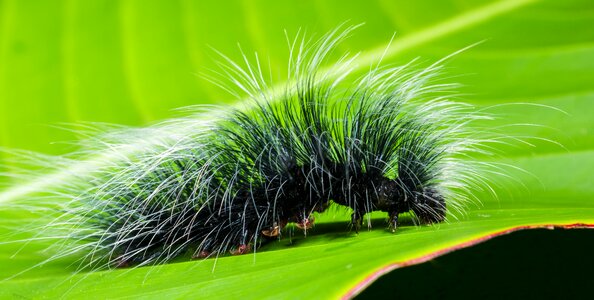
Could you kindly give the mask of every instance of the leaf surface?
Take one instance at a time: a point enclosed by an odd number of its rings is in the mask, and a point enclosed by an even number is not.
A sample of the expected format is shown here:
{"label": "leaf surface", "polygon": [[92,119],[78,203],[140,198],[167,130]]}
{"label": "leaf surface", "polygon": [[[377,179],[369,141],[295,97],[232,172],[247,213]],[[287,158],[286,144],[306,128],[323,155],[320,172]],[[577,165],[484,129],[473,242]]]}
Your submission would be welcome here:
{"label": "leaf surface", "polygon": [[[108,1],[26,1],[5,0],[0,2],[0,143],[4,146],[57,154],[71,151],[73,147],[48,143],[81,138],[75,134],[46,125],[64,122],[95,121],[141,126],[176,115],[174,108],[203,103],[231,103],[234,99],[194,75],[214,66],[208,44],[238,60],[237,41],[247,53],[255,49],[282,73],[286,71],[287,51],[282,29],[294,34],[299,27],[322,33],[345,21],[367,23],[339,48],[343,51],[360,52],[357,71],[364,71],[381,57],[394,30],[397,34],[382,62],[402,64],[416,57],[432,62],[476,42],[485,41],[448,62],[448,74],[463,75],[452,79],[463,84],[461,99],[480,108],[493,107],[499,126],[515,123],[539,124],[544,126],[509,127],[509,134],[526,134],[534,145],[501,146],[502,157],[486,157],[481,160],[510,164],[527,171],[507,174],[515,179],[496,185],[497,199],[478,191],[482,204],[472,208],[459,220],[433,226],[416,227],[406,222],[394,235],[386,230],[381,215],[373,221],[374,229],[356,234],[349,232],[347,218],[339,212],[328,213],[304,239],[300,233],[263,247],[257,254],[197,261],[185,261],[159,266],[100,272],[82,272],[72,276],[74,258],[51,262],[0,283],[0,297],[53,298],[123,298],[140,295],[147,298],[268,297],[336,298],[351,295],[387,270],[424,260],[515,229],[545,226],[564,226],[594,224],[594,89],[594,5],[588,0],[552,1],[503,0],[499,1],[469,1],[361,2],[325,1],[289,4],[269,1],[227,3],[183,1],[123,1],[116,4]],[[68,178],[66,173],[45,175],[40,182],[8,182],[0,191],[0,236],[27,237],[5,229],[29,221],[30,214],[9,204]],[[41,251],[49,245],[41,241],[33,241],[26,245],[0,244],[0,278],[6,278],[42,261],[52,253]],[[7,172],[11,169],[9,153],[5,156]],[[544,106],[553,106],[566,114]]]}

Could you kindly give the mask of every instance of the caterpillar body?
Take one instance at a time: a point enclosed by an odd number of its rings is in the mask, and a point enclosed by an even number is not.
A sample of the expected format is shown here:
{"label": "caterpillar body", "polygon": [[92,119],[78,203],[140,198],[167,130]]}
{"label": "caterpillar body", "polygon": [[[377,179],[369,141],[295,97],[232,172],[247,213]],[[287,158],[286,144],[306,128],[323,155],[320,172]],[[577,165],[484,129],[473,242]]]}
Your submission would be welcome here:
{"label": "caterpillar body", "polygon": [[473,137],[472,121],[489,117],[475,112],[467,105],[448,100],[455,85],[438,81],[442,61],[416,71],[411,64],[403,66],[375,67],[362,77],[350,80],[349,70],[353,59],[345,56],[332,69],[321,69],[338,42],[348,36],[353,28],[331,31],[320,39],[290,43],[291,59],[287,84],[279,95],[272,95],[260,65],[247,63],[243,68],[225,57],[220,73],[252,98],[251,107],[231,110],[218,109],[214,118],[211,110],[198,114],[198,118],[211,118],[210,122],[196,121],[197,115],[159,125],[172,135],[144,150],[74,185],[73,200],[66,205],[66,213],[53,224],[68,228],[68,240],[76,241],[65,253],[86,252],[85,265],[94,268],[108,268],[164,262],[190,250],[197,259],[225,253],[244,254],[270,238],[279,238],[287,223],[296,223],[297,227],[307,231],[313,224],[312,213],[325,211],[332,202],[352,209],[352,226],[359,231],[365,214],[375,211],[388,212],[390,229],[397,230],[399,214],[410,212],[419,225],[445,221],[447,210],[459,210],[472,198],[472,191],[485,184],[477,164],[463,158],[475,152],[484,152],[482,140]]}

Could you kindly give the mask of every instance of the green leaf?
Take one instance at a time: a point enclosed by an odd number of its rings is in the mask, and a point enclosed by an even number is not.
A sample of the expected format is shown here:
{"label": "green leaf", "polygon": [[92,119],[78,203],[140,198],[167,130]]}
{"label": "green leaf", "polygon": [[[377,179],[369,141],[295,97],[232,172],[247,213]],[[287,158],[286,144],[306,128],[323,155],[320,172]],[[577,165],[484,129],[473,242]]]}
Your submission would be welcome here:
{"label": "green leaf", "polygon": [[[498,199],[479,193],[483,205],[471,208],[460,220],[433,226],[414,227],[409,223],[393,234],[385,230],[381,217],[374,221],[374,229],[356,234],[348,231],[348,223],[342,213],[328,214],[305,239],[299,234],[265,246],[257,254],[197,261],[183,261],[160,266],[73,274],[75,257],[54,261],[0,283],[0,297],[29,297],[111,298],[141,296],[149,298],[264,297],[300,297],[333,298],[349,296],[386,271],[433,257],[511,231],[524,228],[594,224],[594,186],[591,173],[594,166],[594,92],[591,87],[594,73],[594,6],[590,0],[549,1],[506,0],[494,1],[467,1],[363,2],[325,1],[289,4],[273,1],[242,2],[222,4],[193,1],[61,1],[30,1],[0,0],[0,145],[57,154],[69,151],[74,147],[48,143],[79,138],[76,134],[46,126],[62,122],[97,121],[141,126],[176,115],[172,108],[201,103],[230,103],[235,100],[194,75],[214,66],[207,44],[237,59],[236,41],[247,51],[257,50],[282,72],[286,72],[287,51],[282,29],[294,34],[299,27],[322,33],[347,20],[367,23],[339,49],[360,52],[358,71],[364,71],[381,57],[394,30],[397,34],[382,63],[404,63],[417,56],[430,63],[473,43],[485,41],[448,62],[449,73],[464,85],[462,99],[480,108],[495,106],[499,124],[532,123],[543,127],[511,127],[508,133],[531,136],[534,147],[523,144],[502,147],[503,157],[485,157],[487,161],[511,164],[527,171],[509,174],[517,181],[501,181],[496,188]],[[0,237],[27,238],[27,234],[7,231],[15,224],[26,224],[34,216],[10,204],[68,179],[68,172],[44,175],[38,182],[12,182],[0,191]],[[6,278],[37,264],[51,255],[45,241],[32,241],[26,245],[0,244],[0,278]],[[552,106],[568,113],[564,114],[543,106]],[[563,148],[546,140],[560,142]],[[535,105],[514,105],[521,102]]]}

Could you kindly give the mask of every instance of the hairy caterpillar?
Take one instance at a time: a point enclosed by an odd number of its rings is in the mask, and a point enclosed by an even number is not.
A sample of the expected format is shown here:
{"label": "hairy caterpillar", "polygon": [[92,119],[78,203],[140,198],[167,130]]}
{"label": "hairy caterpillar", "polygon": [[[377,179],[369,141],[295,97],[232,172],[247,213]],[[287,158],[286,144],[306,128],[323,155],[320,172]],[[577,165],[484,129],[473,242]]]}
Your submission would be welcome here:
{"label": "hairy caterpillar", "polygon": [[[73,200],[65,206],[66,213],[52,224],[68,232],[68,240],[75,241],[62,255],[73,252],[86,252],[85,264],[94,269],[165,262],[187,251],[192,251],[194,257],[202,258],[221,253],[245,254],[266,239],[280,237],[283,227],[292,222],[305,231],[313,225],[312,213],[325,211],[331,202],[353,209],[352,224],[358,231],[364,214],[377,210],[389,213],[389,227],[396,231],[399,214],[410,212],[420,224],[436,223],[445,220],[446,208],[458,210],[470,199],[471,191],[483,184],[482,175],[475,170],[481,166],[461,159],[475,152],[483,152],[481,140],[473,137],[471,122],[488,117],[472,111],[471,107],[447,99],[456,84],[439,83],[440,62],[416,71],[411,64],[394,67],[375,67],[357,80],[349,76],[351,58],[345,56],[329,70],[322,69],[335,45],[347,36],[353,28],[343,30],[338,29],[315,41],[302,40],[291,44],[290,78],[280,96],[268,93],[270,80],[266,79],[260,65],[247,63],[244,68],[227,59],[220,72],[253,100],[250,108],[229,110],[219,109],[212,122],[196,122],[195,117],[179,119],[161,125],[153,134],[171,134],[158,143],[95,174],[92,178],[73,183]],[[211,110],[197,116],[208,119]]]}

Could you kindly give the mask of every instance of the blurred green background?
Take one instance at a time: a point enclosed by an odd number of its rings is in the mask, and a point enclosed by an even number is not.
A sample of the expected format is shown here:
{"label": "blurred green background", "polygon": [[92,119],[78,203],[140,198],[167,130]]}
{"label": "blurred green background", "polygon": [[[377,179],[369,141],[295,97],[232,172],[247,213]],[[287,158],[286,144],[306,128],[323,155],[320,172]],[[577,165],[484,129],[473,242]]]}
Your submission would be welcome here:
{"label": "blurred green background", "polygon": [[[288,51],[284,30],[292,37],[301,28],[312,34],[321,34],[346,21],[352,24],[366,23],[353,36],[340,46],[340,51],[363,52],[386,46],[393,32],[397,35],[393,47],[405,42],[407,48],[397,55],[386,57],[385,63],[402,63],[419,56],[424,61],[433,61],[473,43],[484,42],[449,62],[449,71],[462,85],[463,100],[480,103],[535,102],[555,106],[572,114],[572,118],[558,117],[563,134],[547,132],[546,136],[561,142],[571,150],[585,150],[592,146],[591,106],[580,106],[591,99],[593,62],[591,44],[594,39],[594,9],[590,0],[550,1],[296,1],[116,1],[104,0],[81,1],[1,0],[0,8],[0,145],[57,154],[72,150],[59,142],[77,140],[77,134],[53,127],[62,123],[105,122],[129,125],[143,125],[177,115],[173,110],[183,106],[206,103],[226,103],[237,100],[197,75],[215,67],[211,47],[239,60],[238,42],[247,54],[257,50],[261,57],[269,59],[278,78],[284,78]],[[428,29],[431,37],[418,43],[406,39]],[[526,122],[536,121],[530,115],[522,114]],[[546,146],[533,151],[548,151]]]}
{"label": "blurred green background", "polygon": [[[345,22],[364,25],[339,47],[339,52],[361,53],[355,73],[365,72],[387,46],[394,32],[396,37],[384,59],[384,64],[402,64],[419,57],[422,64],[431,63],[471,44],[482,43],[456,56],[447,63],[448,80],[461,83],[459,100],[476,105],[478,109],[497,105],[489,110],[499,118],[491,126],[503,126],[514,123],[543,125],[493,128],[511,134],[528,137],[533,146],[523,143],[499,147],[503,157],[487,158],[521,167],[531,175],[520,175],[522,183],[506,183],[496,188],[501,199],[485,199],[481,209],[473,208],[464,222],[443,225],[441,231],[431,228],[413,229],[392,237],[378,231],[361,234],[375,239],[376,244],[367,244],[364,237],[341,244],[325,246],[330,241],[337,243],[331,235],[309,237],[307,247],[322,257],[332,257],[337,266],[352,259],[335,249],[351,249],[358,258],[349,269],[336,269],[336,281],[322,273],[318,283],[328,288],[308,285],[309,290],[328,296],[345,292],[366,274],[383,264],[413,257],[511,226],[594,221],[594,59],[594,2],[590,0],[540,0],[294,1],[100,1],[0,0],[0,146],[30,150],[51,154],[65,154],[77,149],[78,133],[61,128],[85,122],[104,122],[135,126],[144,126],[182,114],[177,108],[198,104],[227,104],[239,101],[202,78],[200,74],[216,68],[217,56],[211,47],[237,60],[241,59],[238,44],[248,54],[258,51],[260,57],[270,62],[275,79],[280,83],[286,75],[288,52],[285,30],[291,38],[300,29],[311,35],[320,35]],[[86,293],[85,286],[97,289],[97,297],[110,292],[115,282],[125,295],[135,295],[134,283],[145,282],[143,270],[137,270],[137,276],[96,285],[94,277],[82,284],[78,296]],[[268,251],[260,261],[281,262],[308,270],[319,266],[336,267],[308,261],[307,252],[291,249],[294,261]],[[14,248],[0,249],[0,261],[16,270],[39,260],[38,254],[24,257],[20,265],[10,261]],[[26,293],[34,286],[42,295],[47,278],[40,276],[34,281],[4,283],[13,290]],[[356,251],[382,250],[390,243],[403,249],[392,256],[366,258]],[[173,280],[153,274],[154,283],[145,290],[166,293]],[[175,284],[188,278],[182,270],[195,270],[195,265],[179,264],[163,268],[180,275]],[[0,170],[9,172],[22,163],[12,161],[10,153],[2,153]],[[1,228],[18,220],[19,214],[3,213]],[[0,194],[25,182],[3,182],[0,178]],[[203,273],[204,285],[216,281],[216,275]],[[196,289],[188,289],[177,295],[191,295]],[[255,278],[269,278],[256,269]],[[4,275],[16,272],[5,268],[0,274]],[[234,259],[245,264],[251,257]],[[59,264],[53,271],[65,273]],[[247,266],[237,272],[253,272]],[[292,293],[290,281],[284,289]],[[562,109],[566,114],[544,106]]]}

